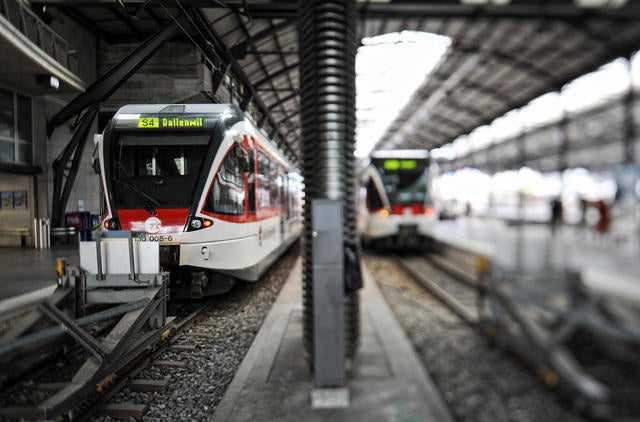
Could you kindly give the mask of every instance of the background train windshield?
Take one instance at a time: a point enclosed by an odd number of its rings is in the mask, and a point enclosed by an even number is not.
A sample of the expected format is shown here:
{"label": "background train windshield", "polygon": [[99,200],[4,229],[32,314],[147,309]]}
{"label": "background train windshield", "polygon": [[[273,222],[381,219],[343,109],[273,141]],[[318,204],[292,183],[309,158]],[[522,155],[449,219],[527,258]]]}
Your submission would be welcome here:
{"label": "background train windshield", "polygon": [[427,169],[428,160],[414,159],[377,159],[373,161],[381,176],[385,191],[391,204],[400,204],[423,203],[426,198],[428,178]]}
{"label": "background train windshield", "polygon": [[161,134],[156,132],[152,134],[124,134],[119,136],[113,146],[111,157],[111,174],[116,206],[123,208],[145,208],[149,210],[157,208],[190,207],[194,192],[208,148],[210,134],[179,134],[173,133]]}

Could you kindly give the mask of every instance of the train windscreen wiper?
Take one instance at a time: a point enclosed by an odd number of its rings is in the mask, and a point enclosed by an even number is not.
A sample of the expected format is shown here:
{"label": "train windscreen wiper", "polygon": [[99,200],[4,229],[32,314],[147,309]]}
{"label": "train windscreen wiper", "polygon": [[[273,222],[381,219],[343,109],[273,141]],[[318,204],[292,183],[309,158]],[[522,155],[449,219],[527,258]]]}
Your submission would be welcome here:
{"label": "train windscreen wiper", "polygon": [[116,176],[115,181],[120,183],[134,193],[145,209],[151,216],[156,215],[156,211],[153,205],[161,205],[156,199],[145,193],[140,190],[133,179],[128,173],[120,161],[119,165],[123,174],[124,174],[127,180],[125,180]]}

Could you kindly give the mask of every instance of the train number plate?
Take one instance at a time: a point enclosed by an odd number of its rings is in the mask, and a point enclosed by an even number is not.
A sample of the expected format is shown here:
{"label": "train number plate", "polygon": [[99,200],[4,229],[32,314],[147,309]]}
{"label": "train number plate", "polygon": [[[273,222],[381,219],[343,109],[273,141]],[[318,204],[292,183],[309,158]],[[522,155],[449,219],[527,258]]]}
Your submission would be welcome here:
{"label": "train number plate", "polygon": [[150,234],[136,238],[134,239],[138,241],[157,242],[170,242],[174,241],[174,236],[170,234]]}
{"label": "train number plate", "polygon": [[399,228],[399,235],[400,237],[404,237],[415,236],[417,232],[417,225],[400,225]]}

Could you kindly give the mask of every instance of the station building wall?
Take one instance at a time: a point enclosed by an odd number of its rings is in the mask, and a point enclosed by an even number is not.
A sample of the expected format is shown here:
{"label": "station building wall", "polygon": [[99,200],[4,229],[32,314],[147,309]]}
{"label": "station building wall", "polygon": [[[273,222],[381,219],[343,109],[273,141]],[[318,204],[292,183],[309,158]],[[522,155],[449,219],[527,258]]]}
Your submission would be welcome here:
{"label": "station building wall", "polygon": [[[5,94],[10,93],[19,97],[21,102],[26,97],[28,106],[28,113],[24,107],[15,110],[17,119],[29,121],[29,127],[27,136],[19,136],[17,142],[28,141],[27,149],[20,153],[21,144],[15,157],[0,156],[3,166],[0,172],[0,196],[4,196],[4,202],[0,207],[0,230],[15,229],[32,229],[34,217],[50,218],[53,183],[52,163],[70,138],[68,128],[72,121],[59,128],[49,140],[46,133],[46,122],[78,93],[59,93],[53,87],[43,93],[42,88],[35,85],[15,86],[3,84],[0,87]],[[53,14],[50,26],[73,48],[78,59],[77,75],[88,85],[95,79],[96,71],[95,37],[80,25],[65,16]],[[19,236],[0,236],[0,246],[18,246],[22,243]],[[13,204],[9,204],[9,192],[14,195]],[[21,67],[8,72],[22,72]],[[28,243],[33,242],[33,237],[29,236]]]}
{"label": "station building wall", "polygon": [[[164,45],[133,75],[109,98],[103,104],[103,109],[115,111],[120,107],[126,104],[141,103],[170,103],[186,101],[197,95],[205,88],[211,75],[201,61],[200,53],[193,44],[184,42],[169,42]],[[133,50],[138,44],[122,44],[111,46],[102,45],[99,49],[98,62],[98,71],[102,75]]]}

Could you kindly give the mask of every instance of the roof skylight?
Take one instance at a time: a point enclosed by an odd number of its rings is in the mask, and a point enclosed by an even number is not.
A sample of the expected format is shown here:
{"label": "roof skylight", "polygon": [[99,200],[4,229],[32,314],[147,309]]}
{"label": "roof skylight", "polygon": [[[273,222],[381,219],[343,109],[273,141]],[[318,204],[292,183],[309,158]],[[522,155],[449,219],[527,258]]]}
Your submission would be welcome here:
{"label": "roof skylight", "polygon": [[356,88],[357,92],[356,107],[357,128],[356,133],[356,157],[366,157],[386,130],[389,125],[396,117],[444,54],[451,42],[449,38],[429,33],[412,31],[402,31],[363,39],[356,58]]}

